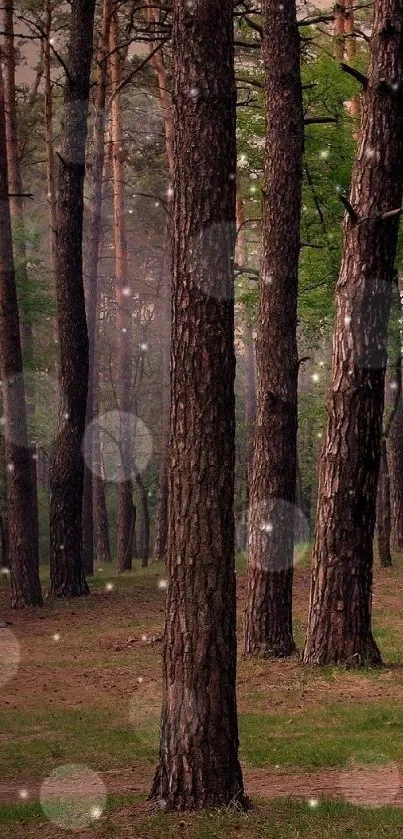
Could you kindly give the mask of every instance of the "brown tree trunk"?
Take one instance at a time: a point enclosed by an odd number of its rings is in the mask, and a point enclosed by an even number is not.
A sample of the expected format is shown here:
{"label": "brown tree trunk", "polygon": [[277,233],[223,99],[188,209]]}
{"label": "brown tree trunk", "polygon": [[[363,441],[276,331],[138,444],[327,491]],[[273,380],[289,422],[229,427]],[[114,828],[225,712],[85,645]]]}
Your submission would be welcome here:
{"label": "brown tree trunk", "polygon": [[83,468],[82,443],[84,435],[88,378],[88,337],[85,310],[82,263],[83,191],[85,168],[85,153],[95,0],[72,0],[70,20],[70,38],[67,62],[68,74],[65,85],[63,123],[58,168],[56,279],[58,322],[60,345],[60,402],[58,435],[54,445],[50,477],[51,496],[50,511],[50,564],[52,593],[59,596],[79,596],[88,593],[82,562],[82,524]]}
{"label": "brown tree trunk", "polygon": [[138,541],[140,548],[139,552],[141,556],[141,567],[146,568],[148,565],[150,546],[150,520],[147,491],[146,490],[140,474],[136,471],[135,478],[141,501],[140,537]]}
{"label": "brown tree trunk", "polygon": [[337,0],[334,7],[334,58],[337,60],[342,60],[344,56],[344,43],[345,21],[345,0]]}
{"label": "brown tree trunk", "polygon": [[[168,530],[168,472],[169,454],[168,450],[169,438],[170,382],[170,332],[171,310],[171,241],[172,237],[171,212],[171,202],[169,197],[167,210],[168,214],[162,272],[162,284],[161,291],[163,302],[162,357],[161,385],[162,389],[161,444],[161,456],[159,474],[157,503],[154,519],[154,530],[153,561],[166,562]],[[150,59],[151,65],[156,73],[159,95],[164,117],[165,143],[170,183],[173,177],[173,137],[172,106],[169,82],[165,64],[163,48],[154,53]],[[160,13],[157,9],[149,7],[148,12],[148,22],[156,24]],[[150,45],[151,52],[155,49],[156,43],[152,41]]]}
{"label": "brown tree trunk", "polygon": [[35,491],[32,478],[31,459],[28,443],[26,409],[17,297],[14,267],[10,209],[8,195],[7,159],[4,90],[2,74],[0,68],[0,375],[2,380],[6,469],[7,522],[8,532],[8,554],[11,570],[12,606],[16,608],[41,605],[42,599],[39,577],[39,563],[37,545],[37,519],[34,501]]}
{"label": "brown tree trunk", "polygon": [[201,6],[190,8],[180,0],[175,0],[173,9],[174,79],[174,226],[171,359],[171,416],[169,482],[168,583],[163,674],[163,704],[160,743],[160,758],[151,793],[164,809],[180,810],[223,805],[243,800],[242,776],[239,761],[235,686],[236,662],[234,547],[234,513],[233,506],[235,451],[233,252],[235,241],[235,87],[233,63],[233,6],[231,0],[208,0]]}
{"label": "brown tree trunk", "polygon": [[380,451],[380,465],[378,481],[376,508],[376,524],[379,559],[381,567],[392,567],[392,560],[390,548],[391,540],[391,509],[390,486],[390,478],[388,466],[386,441],[385,437],[382,437]]}
{"label": "brown tree trunk", "polygon": [[[263,248],[260,284],[260,307],[256,348],[257,368],[257,400],[254,454],[250,487],[248,540],[248,591],[245,631],[245,652],[252,655],[283,656],[292,654],[295,648],[292,629],[292,593],[296,475],[298,359],[296,342],[300,211],[303,140],[303,119],[300,71],[300,45],[294,0],[285,0],[281,6],[267,2],[263,4],[263,57],[265,73],[266,139],[263,203]],[[279,62],[278,55],[285,57]]]}
{"label": "brown tree trunk", "polygon": [[116,386],[117,406],[120,413],[120,436],[121,470],[119,486],[119,503],[117,527],[117,545],[116,568],[119,573],[131,569],[136,510],[133,501],[132,468],[133,448],[131,414],[132,407],[131,392],[132,367],[131,360],[131,334],[132,328],[130,295],[126,293],[129,288],[129,275],[126,233],[124,192],[125,182],[121,96],[118,91],[121,81],[121,57],[118,49],[119,41],[119,31],[118,14],[114,12],[111,20],[110,35],[112,98],[111,132],[113,155],[114,215],[114,228],[116,275],[116,318],[117,340]]}
{"label": "brown tree trunk", "polygon": [[47,169],[47,182],[50,231],[50,243],[52,276],[56,277],[56,235],[57,215],[55,177],[55,163],[53,143],[53,107],[51,73],[51,63],[50,42],[52,22],[52,17],[51,0],[46,0],[45,5],[45,27],[44,54],[45,104],[45,138]]}
{"label": "brown tree trunk", "polygon": [[[107,62],[111,17],[111,0],[103,0],[102,26],[97,56],[98,72],[98,83],[96,96],[91,177],[90,220],[89,218],[86,296],[86,305],[89,348],[89,372],[86,417],[87,428],[93,421],[95,416],[94,407],[95,395],[94,391],[96,374],[97,316],[99,305],[98,268],[102,223],[103,175],[105,155],[105,111],[107,80]],[[106,510],[106,504],[100,496],[104,490],[104,484],[95,476],[92,463],[94,439],[86,458],[84,473],[83,511],[82,519],[83,535],[83,558],[85,573],[93,575],[94,567],[94,485],[97,481],[97,504],[101,506],[99,512]],[[97,434],[97,429],[92,425],[92,438]],[[102,547],[103,554],[105,546],[105,542]],[[99,560],[97,544],[96,551]]]}
{"label": "brown tree trunk", "polygon": [[325,442],[321,458],[319,496],[307,638],[304,654],[305,662],[319,664],[342,663],[358,666],[364,664],[380,665],[381,657],[371,631],[373,547],[377,483],[379,469],[388,322],[391,302],[399,216],[383,214],[400,209],[402,201],[403,101],[401,85],[396,92],[385,80],[402,79],[403,55],[402,0],[376,0],[374,27],[367,87],[363,96],[362,138],[353,168],[349,207],[344,223],[344,251],[336,293],[336,319],[333,342],[332,381],[328,402],[328,418]]}
{"label": "brown tree trunk", "polygon": [[391,541],[392,549],[396,551],[403,551],[403,398],[401,394],[388,442],[389,456],[391,479],[391,508],[392,512],[391,533]]}
{"label": "brown tree trunk", "polygon": [[[10,196],[10,209],[14,232],[13,241],[14,261],[22,287],[26,288],[28,284],[27,261],[25,237],[23,187],[19,149],[16,102],[17,100],[15,78],[16,69],[13,20],[14,6],[13,0],[6,0],[3,9],[4,45],[4,88],[6,123],[7,157],[8,185]],[[32,325],[23,315],[20,319],[20,328],[23,362],[28,368],[32,368],[34,358],[33,337]],[[33,474],[33,517],[38,523],[38,505],[36,475],[35,446],[30,446],[31,466]],[[34,401],[36,397],[31,383],[25,385],[27,420],[34,414],[35,408]],[[38,552],[38,527],[36,527],[35,536],[37,544],[34,550]]]}
{"label": "brown tree trunk", "polygon": [[162,356],[161,381],[161,429],[160,462],[157,501],[154,519],[153,562],[165,562],[167,553],[168,523],[168,476],[169,454],[169,421],[170,399],[170,349],[171,305],[171,225],[168,219],[166,230],[164,254],[163,258],[161,291],[162,297],[162,322],[161,326]]}

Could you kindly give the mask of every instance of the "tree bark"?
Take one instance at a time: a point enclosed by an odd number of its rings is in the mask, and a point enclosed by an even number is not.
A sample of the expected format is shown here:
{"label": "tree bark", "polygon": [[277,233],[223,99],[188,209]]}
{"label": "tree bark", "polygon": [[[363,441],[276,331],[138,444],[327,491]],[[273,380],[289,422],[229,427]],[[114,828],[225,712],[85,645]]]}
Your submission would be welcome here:
{"label": "tree bark", "polygon": [[169,481],[168,583],[163,673],[163,701],[159,762],[150,796],[171,811],[226,805],[233,801],[243,802],[243,785],[239,761],[235,686],[236,660],[233,492],[234,488],[235,448],[233,255],[235,240],[235,86],[233,60],[233,7],[230,0],[208,0],[191,8],[180,0],[175,0],[173,12],[174,78],[174,236],[171,359],[171,415]]}
{"label": "tree bark", "polygon": [[43,605],[39,577],[39,569],[36,508],[34,503],[35,489],[33,485],[30,452],[28,444],[26,408],[17,296],[14,267],[10,209],[8,194],[7,153],[4,90],[2,73],[0,68],[0,375],[2,380],[6,471],[7,524],[8,534],[8,556],[11,570],[12,604],[14,608]]}
{"label": "tree bark", "polygon": [[374,25],[367,87],[363,95],[362,137],[353,168],[349,207],[344,223],[344,250],[336,294],[336,319],[333,342],[332,383],[328,400],[328,416],[326,436],[321,458],[319,495],[307,637],[303,661],[318,664],[341,663],[357,666],[381,664],[381,655],[371,633],[373,546],[377,483],[379,471],[388,324],[391,300],[398,229],[398,215],[382,218],[383,214],[400,208],[402,200],[403,100],[401,85],[394,91],[392,79],[401,80],[403,71],[403,0],[376,0]]}
{"label": "tree bark", "polygon": [[70,22],[70,39],[68,52],[63,121],[58,167],[56,279],[57,306],[60,347],[60,393],[58,436],[54,444],[50,477],[51,496],[50,511],[50,565],[52,594],[60,596],[78,596],[88,593],[82,562],[82,525],[83,469],[82,443],[84,435],[88,378],[88,337],[85,310],[82,258],[83,208],[83,189],[85,169],[85,153],[95,0],[72,0]]}
{"label": "tree bark", "polygon": [[[88,230],[88,253],[87,262],[86,305],[89,351],[89,371],[86,416],[86,427],[90,426],[95,416],[95,382],[96,374],[97,316],[99,305],[98,270],[102,225],[103,178],[105,155],[105,110],[107,83],[108,55],[112,5],[110,0],[104,0],[103,6],[101,32],[97,56],[98,72],[98,82],[95,106],[95,116],[93,132],[93,151],[91,173],[91,185],[90,214]],[[104,485],[95,474],[93,468],[93,447],[96,443],[93,439],[91,449],[87,454],[84,470],[83,513],[82,519],[83,535],[83,558],[85,574],[93,574],[94,566],[94,494],[96,491],[99,513],[108,528],[108,521],[104,517],[107,502],[100,497],[104,491]],[[106,541],[102,538],[102,546],[96,545],[96,553],[99,560],[98,548],[101,547],[101,561],[105,561],[105,550],[109,541],[109,535]],[[91,437],[97,436],[97,428],[92,426]]]}
{"label": "tree bark", "polygon": [[376,508],[376,521],[378,548],[380,565],[383,567],[392,567],[391,546],[391,508],[390,485],[390,478],[388,466],[386,439],[382,436],[380,451],[380,465],[378,481]]}
{"label": "tree bark", "polygon": [[391,541],[392,549],[396,551],[403,551],[403,398],[401,393],[398,406],[392,427],[389,439],[389,455],[391,479],[391,506],[392,512],[391,535]]}
{"label": "tree bark", "polygon": [[[300,70],[300,45],[294,0],[286,0],[281,6],[268,2],[263,4],[263,57],[265,74],[266,134],[263,204],[263,248],[260,284],[260,306],[256,347],[257,374],[256,425],[249,507],[248,550],[248,591],[245,630],[245,650],[246,654],[280,657],[292,654],[295,648],[292,629],[292,595],[295,499],[296,485],[298,363],[296,333],[297,321],[298,266],[300,244],[299,229],[300,222],[303,138],[303,118]],[[278,203],[281,194],[281,212]]]}
{"label": "tree bark", "polygon": [[[163,318],[162,333],[162,365],[161,378],[162,400],[161,431],[161,456],[159,473],[157,502],[154,519],[154,530],[153,561],[166,562],[168,530],[168,472],[169,454],[168,450],[169,440],[170,384],[170,332],[171,310],[171,273],[170,269],[172,254],[171,242],[172,238],[171,209],[170,193],[168,199],[166,235],[162,271],[162,314]],[[164,123],[165,144],[170,184],[173,177],[173,135],[172,106],[170,89],[163,48],[154,53],[150,59],[151,65],[156,75],[161,106],[163,110]],[[148,10],[148,18],[150,23],[157,24],[160,12],[151,6]],[[156,43],[151,40],[150,47],[151,53],[155,49]]]}
{"label": "tree bark", "polygon": [[119,486],[119,502],[117,528],[117,547],[116,566],[118,573],[131,569],[136,512],[133,500],[132,469],[133,449],[132,431],[130,417],[132,408],[131,391],[132,380],[131,341],[132,324],[131,319],[131,305],[129,291],[129,273],[126,234],[124,189],[125,183],[121,95],[118,91],[121,81],[121,59],[118,47],[119,43],[119,31],[118,12],[112,14],[110,35],[112,98],[111,131],[113,155],[114,225],[116,277],[116,318],[117,340],[116,386],[117,406],[120,413],[120,432],[121,470]]}
{"label": "tree bark", "polygon": [[55,177],[55,160],[53,142],[53,106],[51,72],[51,65],[50,42],[52,22],[52,15],[51,0],[46,0],[45,5],[45,27],[44,50],[44,69],[45,89],[44,93],[45,107],[45,138],[47,169],[47,191],[49,213],[50,233],[50,244],[52,276],[56,277],[56,242],[57,208]]}

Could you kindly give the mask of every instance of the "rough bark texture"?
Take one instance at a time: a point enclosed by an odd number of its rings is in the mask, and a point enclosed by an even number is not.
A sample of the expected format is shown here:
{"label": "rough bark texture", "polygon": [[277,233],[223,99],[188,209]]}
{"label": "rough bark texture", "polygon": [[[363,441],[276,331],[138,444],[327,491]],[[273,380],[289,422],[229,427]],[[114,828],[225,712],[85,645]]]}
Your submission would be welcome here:
{"label": "rough bark texture", "polygon": [[294,0],[286,0],[281,5],[263,2],[263,56],[265,73],[266,143],[264,171],[262,267],[260,281],[260,306],[256,347],[257,383],[255,440],[249,502],[248,543],[248,592],[245,629],[245,653],[254,655],[285,656],[294,652],[292,628],[292,592],[296,471],[298,360],[296,343],[300,210],[303,139],[303,119],[300,71],[300,46]]}
{"label": "rough bark texture", "polygon": [[[109,38],[111,18],[111,0],[104,0],[103,6],[101,31],[97,57],[98,69],[98,83],[96,96],[93,135],[93,146],[91,179],[90,217],[88,227],[88,247],[86,287],[86,306],[89,348],[89,371],[86,416],[86,425],[90,426],[95,416],[95,395],[97,328],[97,314],[99,309],[98,268],[102,226],[103,175],[105,156],[105,111],[107,80],[107,57],[109,46]],[[83,560],[86,574],[92,574],[94,563],[94,487],[98,480],[92,468],[93,450],[87,453],[84,474],[83,513],[82,517],[83,537]],[[96,491],[98,504],[103,506],[101,495],[104,490],[103,482],[99,482]],[[92,436],[97,435],[97,430],[92,426]],[[98,553],[98,545],[96,545],[97,556],[100,560]]]}
{"label": "rough bark texture", "polygon": [[208,0],[191,8],[181,0],[175,0],[173,13],[174,73],[174,237],[171,360],[171,420],[169,482],[168,583],[163,673],[163,704],[160,740],[160,759],[150,796],[164,808],[178,810],[224,805],[244,798],[239,758],[235,687],[236,661],[233,493],[235,456],[233,252],[235,235],[235,85],[234,81],[232,3],[228,0]]}
{"label": "rough bark texture", "polygon": [[10,212],[8,190],[6,135],[3,79],[0,67],[0,374],[2,382],[6,470],[7,526],[8,536],[8,557],[11,570],[12,606],[16,608],[42,604],[37,543],[37,520],[34,501],[35,489],[33,485],[30,452],[28,445],[26,409],[17,297],[14,267]]}
{"label": "rough bark texture", "polygon": [[82,526],[83,470],[82,442],[84,434],[88,377],[88,337],[85,310],[82,262],[83,206],[83,188],[85,169],[85,151],[95,0],[72,0],[70,22],[70,37],[67,62],[68,74],[65,85],[63,122],[58,167],[58,179],[56,275],[57,306],[60,347],[60,385],[61,397],[58,432],[53,451],[50,478],[51,495],[50,514],[50,565],[52,594],[60,596],[78,596],[88,592],[82,565]]}
{"label": "rough bark texture", "polygon": [[333,342],[332,381],[328,401],[328,418],[326,436],[321,458],[319,496],[307,638],[304,655],[305,662],[320,664],[341,662],[352,665],[381,664],[381,657],[371,632],[372,575],[376,495],[380,456],[388,321],[391,301],[399,216],[381,216],[400,207],[402,199],[403,123],[403,98],[401,84],[403,72],[403,0],[377,0],[367,88],[363,96],[362,136],[353,169],[349,211],[344,222],[344,251],[336,293],[337,310]]}

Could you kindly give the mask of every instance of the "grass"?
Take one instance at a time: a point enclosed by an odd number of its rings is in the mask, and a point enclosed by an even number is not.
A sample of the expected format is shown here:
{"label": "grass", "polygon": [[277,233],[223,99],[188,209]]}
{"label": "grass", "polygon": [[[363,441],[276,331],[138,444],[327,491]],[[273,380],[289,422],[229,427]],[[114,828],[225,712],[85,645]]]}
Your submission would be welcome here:
{"label": "grass", "polygon": [[350,706],[331,705],[324,709],[314,709],[307,715],[305,710],[287,715],[264,715],[252,713],[240,715],[240,728],[241,753],[245,761],[255,767],[281,768],[292,770],[297,767],[305,771],[346,766],[354,755],[368,755],[369,763],[372,755],[375,762],[387,763],[392,760],[402,762],[403,748],[403,709],[380,705],[359,704]]}
{"label": "grass", "polygon": [[[129,836],[141,839],[177,839],[178,835],[190,839],[290,839],[376,839],[395,839],[403,833],[403,811],[395,808],[364,809],[339,802],[324,800],[315,807],[311,807],[308,802],[297,802],[290,800],[276,800],[270,803],[259,801],[250,812],[243,814],[231,808],[221,811],[210,811],[188,814],[144,814],[136,805],[121,797],[114,797],[109,800],[107,810],[96,826],[85,831],[85,839],[97,839],[102,836],[118,839]],[[2,828],[2,839],[21,839],[40,835],[47,839],[75,835],[44,823],[40,808],[34,805],[23,805],[12,808],[4,808],[0,817]]]}
{"label": "grass", "polygon": [[[188,839],[300,839],[329,839],[395,837],[403,834],[403,810],[396,808],[366,809],[335,801],[322,801],[313,809],[308,803],[288,800],[258,801],[254,809],[244,816],[231,810],[198,814],[165,815],[146,812],[143,806],[157,757],[161,683],[161,643],[143,643],[142,638],[162,634],[164,593],[157,585],[164,572],[156,566],[115,577],[111,567],[103,566],[90,581],[92,596],[70,602],[47,599],[43,610],[14,613],[7,611],[9,581],[0,576],[0,605],[21,645],[22,659],[17,676],[0,691],[0,744],[1,784],[12,781],[18,795],[18,785],[37,787],[55,769],[73,763],[88,765],[96,772],[131,768],[142,789],[142,807],[127,788],[110,788],[106,814],[85,833],[85,838],[177,839],[178,833]],[[394,666],[383,670],[304,667],[297,656],[281,662],[243,660],[239,643],[238,692],[241,757],[246,774],[260,773],[270,787],[270,779],[311,771],[342,770],[352,765],[385,766],[391,763],[403,772],[403,593],[402,589],[403,555],[398,556],[393,569],[375,569],[374,627],[384,658]],[[0,806],[0,839],[57,839],[67,835],[44,818],[43,810],[30,796],[29,803],[13,801]],[[300,649],[303,643],[306,622],[309,563],[306,554],[295,572],[295,636]],[[237,557],[237,574],[242,599],[244,595],[245,556]],[[40,569],[45,591],[49,580],[47,569]],[[238,605],[240,633],[242,629],[242,601]],[[58,644],[51,639],[55,632],[61,633]],[[106,582],[114,586],[107,592]]]}

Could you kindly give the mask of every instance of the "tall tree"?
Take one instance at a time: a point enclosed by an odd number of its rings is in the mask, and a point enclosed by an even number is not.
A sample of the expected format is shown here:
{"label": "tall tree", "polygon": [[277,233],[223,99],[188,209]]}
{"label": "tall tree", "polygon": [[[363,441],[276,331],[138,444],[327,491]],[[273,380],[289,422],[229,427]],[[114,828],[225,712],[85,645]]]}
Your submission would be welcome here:
{"label": "tall tree", "polygon": [[[157,503],[154,518],[154,533],[153,556],[154,561],[166,561],[168,530],[168,485],[170,389],[169,365],[170,361],[170,323],[171,305],[170,272],[172,252],[172,236],[171,185],[167,197],[167,216],[160,290],[162,299],[161,328],[162,361],[161,370],[161,437]],[[165,144],[170,186],[173,178],[173,128],[170,83],[162,43],[159,50],[157,41],[150,41],[150,63],[156,75],[161,106],[163,111]],[[147,13],[148,19],[156,34],[158,28],[160,12],[150,4]]]}
{"label": "tall tree", "polygon": [[[88,229],[86,305],[89,346],[89,372],[86,417],[87,427],[93,422],[95,415],[97,375],[96,361],[97,335],[97,317],[99,309],[98,267],[102,225],[103,178],[105,156],[105,112],[108,65],[107,58],[108,54],[112,6],[111,0],[104,0],[103,5],[100,39],[97,53],[98,81],[95,104],[95,115],[93,131],[93,150],[91,170],[91,191]],[[96,518],[105,508],[103,496],[105,492],[104,483],[93,469],[93,448],[99,446],[99,440],[94,439],[98,434],[96,425],[92,425],[90,449],[87,454],[84,476],[83,515],[83,553],[84,567],[87,574],[93,572],[94,546],[100,562],[110,561],[110,553],[108,523],[106,516],[101,533],[106,535],[96,541],[96,535],[100,535],[100,522],[96,523]]]}
{"label": "tall tree", "polygon": [[167,570],[168,582],[163,673],[163,700],[159,763],[150,795],[166,808],[179,810],[222,805],[244,798],[239,759],[235,685],[236,665],[234,542],[234,514],[233,507],[235,448],[233,255],[235,239],[235,89],[233,59],[233,5],[231,0],[207,0],[201,5],[175,0],[173,11],[174,78],[173,91],[174,147],[174,226],[171,357],[171,413],[168,509],[169,519]]}
{"label": "tall tree", "polygon": [[[28,284],[27,259],[25,240],[24,205],[21,165],[18,131],[17,108],[15,40],[14,31],[14,0],[5,0],[3,8],[4,46],[4,92],[6,127],[8,183],[10,198],[10,209],[13,228],[13,240],[14,262],[21,286],[27,288]],[[22,312],[20,320],[20,329],[23,360],[26,366],[32,368],[34,356],[33,335],[32,325]],[[33,473],[32,486],[33,490],[32,503],[34,507],[33,516],[35,521],[38,522],[38,507],[36,485],[36,461],[33,456],[35,451],[35,447],[31,447],[31,469]],[[26,404],[28,418],[34,411],[34,400],[35,396],[31,378],[25,385]],[[36,527],[35,538],[38,543],[38,528]],[[39,551],[36,546],[35,552]]]}
{"label": "tall tree", "polygon": [[379,471],[388,324],[394,278],[394,269],[403,181],[403,53],[402,0],[376,0],[369,72],[362,98],[362,134],[353,169],[351,188],[344,225],[344,250],[336,292],[336,318],[333,341],[332,380],[329,396],[327,430],[321,457],[319,493],[307,638],[304,654],[304,662],[322,664],[338,662],[356,665],[381,663],[381,657],[371,631],[372,571],[377,480]]}
{"label": "tall tree", "polygon": [[5,440],[7,512],[7,534],[8,560],[11,568],[12,606],[16,608],[41,605],[42,601],[39,573],[36,508],[34,502],[35,495],[27,431],[27,421],[18,307],[14,266],[8,182],[4,90],[2,72],[0,66],[0,372],[2,384]]}
{"label": "tall tree", "polygon": [[116,327],[117,333],[116,388],[117,406],[120,412],[119,431],[119,442],[121,462],[117,532],[116,567],[119,572],[131,569],[136,517],[136,511],[133,500],[132,462],[133,454],[133,443],[131,415],[132,407],[132,381],[131,336],[132,330],[131,299],[125,213],[125,174],[123,136],[123,116],[120,89],[122,80],[119,44],[119,27],[118,12],[115,10],[112,16],[110,30],[110,60],[112,91],[111,126],[113,181],[116,299]]}
{"label": "tall tree", "polygon": [[249,497],[248,536],[248,594],[245,631],[245,650],[249,655],[284,656],[294,652],[292,625],[292,597],[294,526],[293,516],[296,486],[297,410],[298,364],[296,329],[297,323],[298,265],[299,261],[303,133],[302,91],[300,73],[300,45],[294,0],[286,0],[280,5],[268,1],[262,4],[263,20],[263,39],[262,50],[265,75],[266,141],[264,166],[262,263],[260,281],[260,306],[256,347],[257,383],[255,438]]}
{"label": "tall tree", "polygon": [[56,286],[58,323],[60,347],[60,400],[58,432],[53,450],[50,477],[51,498],[50,511],[50,564],[52,593],[59,596],[79,596],[88,592],[82,565],[82,534],[83,458],[81,449],[85,426],[89,355],[82,268],[83,190],[85,170],[85,156],[95,0],[71,0],[70,35],[66,71],[63,121],[58,159],[58,176],[56,250]]}

